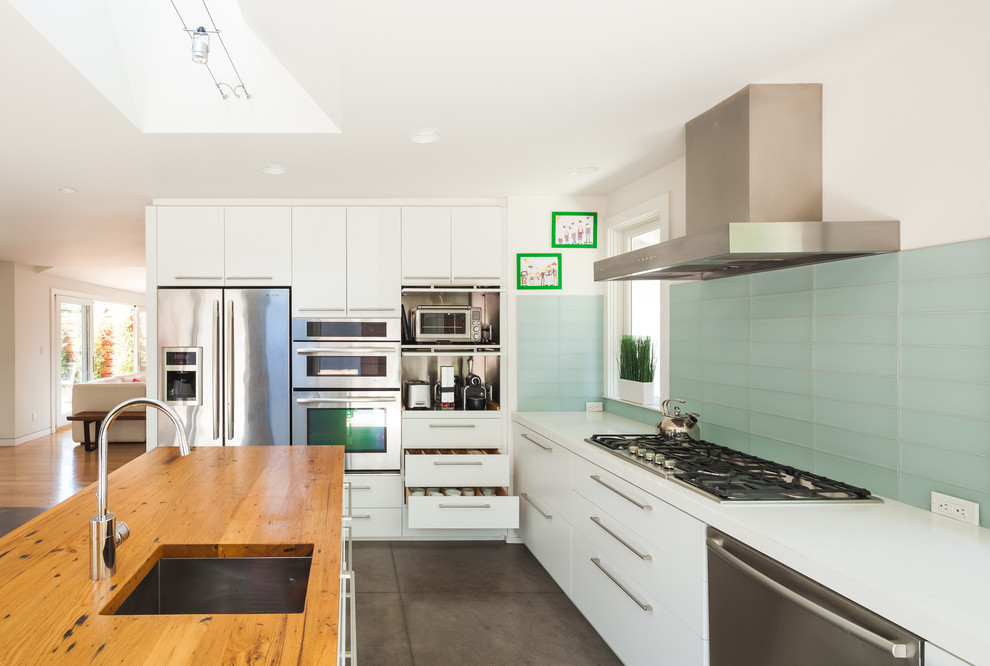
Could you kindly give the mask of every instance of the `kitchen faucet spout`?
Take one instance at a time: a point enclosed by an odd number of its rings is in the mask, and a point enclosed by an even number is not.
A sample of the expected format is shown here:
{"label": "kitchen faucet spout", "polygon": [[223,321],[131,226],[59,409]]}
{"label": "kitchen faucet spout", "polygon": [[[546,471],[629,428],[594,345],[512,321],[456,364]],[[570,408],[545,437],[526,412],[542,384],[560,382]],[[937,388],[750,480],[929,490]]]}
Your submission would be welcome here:
{"label": "kitchen faucet spout", "polygon": [[181,456],[189,455],[190,449],[184,431],[176,413],[168,405],[155,399],[140,397],[124,401],[109,411],[102,423],[98,437],[98,474],[97,493],[98,513],[90,518],[90,578],[94,580],[108,579],[116,571],[116,549],[129,535],[130,531],[126,523],[116,521],[116,516],[108,511],[108,430],[120,413],[134,406],[152,407],[168,416],[176,430]]}

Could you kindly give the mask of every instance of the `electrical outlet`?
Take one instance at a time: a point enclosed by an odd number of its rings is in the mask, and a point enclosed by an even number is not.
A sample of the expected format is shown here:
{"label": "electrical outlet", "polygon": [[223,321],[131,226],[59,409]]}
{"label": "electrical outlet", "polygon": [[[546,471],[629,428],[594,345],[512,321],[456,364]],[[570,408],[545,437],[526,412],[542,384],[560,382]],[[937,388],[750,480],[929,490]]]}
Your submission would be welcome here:
{"label": "electrical outlet", "polygon": [[37,412],[32,412],[31,416],[31,420],[34,421],[38,420],[37,419]]}
{"label": "electrical outlet", "polygon": [[946,516],[973,525],[979,525],[979,504],[933,491],[931,493],[931,511],[937,514]]}
{"label": "electrical outlet", "polygon": [[586,412],[603,412],[603,402],[586,402]]}

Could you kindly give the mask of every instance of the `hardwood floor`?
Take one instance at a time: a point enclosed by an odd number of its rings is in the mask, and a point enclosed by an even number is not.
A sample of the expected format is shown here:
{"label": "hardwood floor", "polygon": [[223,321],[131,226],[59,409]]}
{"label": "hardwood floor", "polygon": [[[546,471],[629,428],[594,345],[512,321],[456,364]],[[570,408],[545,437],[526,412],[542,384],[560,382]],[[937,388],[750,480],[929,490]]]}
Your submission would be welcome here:
{"label": "hardwood floor", "polygon": [[[13,447],[0,447],[0,507],[51,507],[86,487],[97,480],[97,451],[85,452],[83,445],[72,441],[70,428],[58,430],[54,435],[42,437]],[[145,452],[145,444],[111,443],[109,447],[109,468],[112,472]]]}

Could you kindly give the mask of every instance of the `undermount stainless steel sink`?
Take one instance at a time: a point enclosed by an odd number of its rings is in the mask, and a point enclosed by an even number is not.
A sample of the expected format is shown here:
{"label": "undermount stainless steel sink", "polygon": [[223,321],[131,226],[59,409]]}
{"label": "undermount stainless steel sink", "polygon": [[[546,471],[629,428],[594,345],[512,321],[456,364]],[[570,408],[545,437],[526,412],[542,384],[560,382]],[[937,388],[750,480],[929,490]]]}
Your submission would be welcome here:
{"label": "undermount stainless steel sink", "polygon": [[299,549],[287,548],[284,556],[257,555],[246,552],[233,556],[213,554],[209,556],[170,556],[162,552],[149,571],[122,601],[119,596],[104,610],[104,614],[123,615],[221,614],[278,614],[303,612],[312,558],[312,547]]}

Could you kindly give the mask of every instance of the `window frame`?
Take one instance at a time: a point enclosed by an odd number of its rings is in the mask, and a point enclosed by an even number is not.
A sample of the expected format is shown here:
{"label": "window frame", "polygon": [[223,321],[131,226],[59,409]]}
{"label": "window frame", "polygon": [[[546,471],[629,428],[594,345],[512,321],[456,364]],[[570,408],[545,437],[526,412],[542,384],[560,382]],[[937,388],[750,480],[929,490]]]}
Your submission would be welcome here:
{"label": "window frame", "polygon": [[[669,193],[664,193],[639,205],[608,217],[605,224],[607,251],[609,257],[627,252],[631,237],[650,230],[659,230],[662,240],[668,240],[670,236]],[[630,281],[609,281],[606,286],[606,303],[604,359],[604,381],[603,394],[606,398],[618,400],[618,349],[621,336],[631,328],[630,301]],[[660,310],[657,381],[657,395],[661,398],[669,393],[669,283],[661,280],[658,306]],[[659,403],[653,407],[659,409]]]}

